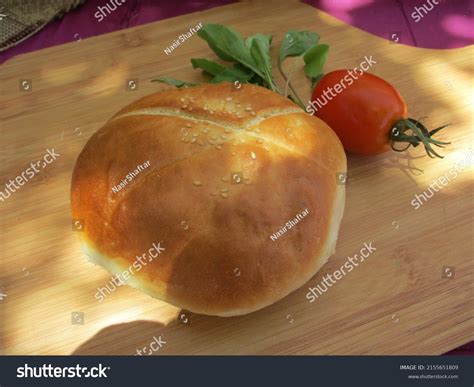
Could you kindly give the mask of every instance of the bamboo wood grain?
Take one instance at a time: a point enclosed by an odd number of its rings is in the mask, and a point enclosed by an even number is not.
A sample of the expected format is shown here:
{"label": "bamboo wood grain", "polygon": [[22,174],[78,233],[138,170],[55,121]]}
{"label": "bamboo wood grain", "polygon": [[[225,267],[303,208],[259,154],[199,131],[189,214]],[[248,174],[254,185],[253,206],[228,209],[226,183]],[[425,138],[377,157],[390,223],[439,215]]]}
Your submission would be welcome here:
{"label": "bamboo wood grain", "polygon": [[[156,354],[440,354],[473,339],[473,216],[472,165],[416,211],[409,202],[428,188],[431,181],[443,175],[472,148],[472,47],[452,50],[427,50],[398,45],[353,28],[307,5],[283,1],[239,3],[87,39],[17,57],[0,66],[0,189],[53,147],[61,156],[0,205],[0,291],[7,295],[0,303],[0,352],[7,354],[133,354],[160,335],[166,343]],[[427,125],[453,123],[439,138],[452,142],[442,161],[424,157],[421,148],[402,154],[389,153],[376,157],[349,156],[346,209],[335,255],[306,286],[277,303],[254,314],[229,319],[194,315],[153,299],[133,289],[122,286],[99,304],[93,294],[111,279],[107,272],[85,261],[72,228],[69,207],[70,179],[75,160],[88,138],[120,108],[142,96],[166,87],[148,81],[158,75],[190,80],[203,80],[199,71],[191,70],[190,57],[214,57],[203,41],[194,35],[167,56],[163,50],[182,33],[199,23],[224,23],[246,35],[260,32],[273,35],[276,47],[288,29],[308,29],[318,32],[331,49],[326,70],[357,67],[366,55],[377,61],[371,71],[393,83],[407,101],[412,118],[427,117]],[[377,251],[313,303],[305,299],[308,286],[316,286],[325,274],[333,272],[371,240]],[[298,65],[293,74],[297,91],[309,99],[309,84]],[[71,325],[71,312],[84,312],[84,325]],[[21,79],[32,80],[32,92],[19,91]],[[454,267],[454,279],[442,278],[443,266]],[[138,89],[130,92],[125,89],[127,79],[138,80]]]}

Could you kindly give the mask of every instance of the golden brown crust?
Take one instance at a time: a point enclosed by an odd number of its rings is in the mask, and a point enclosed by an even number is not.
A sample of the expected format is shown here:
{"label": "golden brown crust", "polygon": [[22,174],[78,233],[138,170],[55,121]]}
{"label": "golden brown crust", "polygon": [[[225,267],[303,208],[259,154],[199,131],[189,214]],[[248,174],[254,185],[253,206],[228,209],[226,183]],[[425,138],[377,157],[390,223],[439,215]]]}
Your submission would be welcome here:
{"label": "golden brown crust", "polygon": [[[251,312],[274,302],[303,284],[324,264],[334,247],[344,202],[344,185],[336,185],[336,173],[346,171],[346,158],[340,142],[330,128],[317,118],[309,116],[290,101],[266,89],[251,85],[243,85],[238,90],[231,84],[223,83],[184,89],[174,89],[144,97],[121,110],[91,138],[78,158],[72,180],[71,197],[73,218],[84,222],[83,242],[92,259],[115,273],[126,269],[154,244],[160,242],[165,251],[134,273],[130,283],[153,296],[198,313],[227,316]],[[130,172],[149,161],[149,167],[144,168],[122,189],[115,193],[111,190]],[[274,241],[271,236],[307,208],[309,213]],[[237,173],[243,180],[238,183],[231,178]]]}

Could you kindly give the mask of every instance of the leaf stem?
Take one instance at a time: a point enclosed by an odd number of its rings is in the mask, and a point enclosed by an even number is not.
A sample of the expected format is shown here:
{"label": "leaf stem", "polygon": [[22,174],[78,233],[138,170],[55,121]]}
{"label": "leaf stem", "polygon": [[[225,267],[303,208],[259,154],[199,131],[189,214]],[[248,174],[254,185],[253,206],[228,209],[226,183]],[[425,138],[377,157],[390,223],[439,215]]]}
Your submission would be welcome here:
{"label": "leaf stem", "polygon": [[[287,97],[287,88],[289,87],[296,99],[300,106],[304,109],[305,107],[292,85],[289,77],[287,77],[282,68],[281,62],[282,61],[278,60],[277,66],[283,78],[286,83],[285,91],[284,92],[284,96]],[[295,60],[292,68],[294,68],[294,67],[296,60]],[[293,70],[290,70],[290,76],[292,71]]]}
{"label": "leaf stem", "polygon": [[294,60],[289,72],[288,77],[288,79],[285,86],[284,94],[286,97],[288,90],[288,88],[290,84],[290,80],[293,72],[295,68],[295,66],[297,62],[298,61]]}

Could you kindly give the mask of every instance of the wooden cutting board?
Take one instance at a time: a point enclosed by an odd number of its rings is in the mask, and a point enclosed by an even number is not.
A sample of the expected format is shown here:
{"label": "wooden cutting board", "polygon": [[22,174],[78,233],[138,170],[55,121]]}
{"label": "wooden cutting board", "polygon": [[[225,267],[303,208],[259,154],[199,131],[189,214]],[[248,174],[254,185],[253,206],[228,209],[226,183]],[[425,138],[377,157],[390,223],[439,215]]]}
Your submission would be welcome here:
{"label": "wooden cutting board", "polygon": [[[1,202],[0,349],[7,354],[133,354],[159,337],[165,342],[156,354],[440,354],[473,339],[473,220],[472,161],[456,178],[415,211],[411,203],[415,195],[428,190],[429,184],[466,158],[472,146],[472,47],[453,50],[429,50],[402,46],[353,28],[307,5],[285,1],[263,2],[239,3],[87,39],[17,57],[0,66],[0,114],[1,120],[0,189],[52,149],[61,155],[5,201]],[[69,213],[70,180],[75,160],[88,138],[117,110],[138,98],[166,87],[149,81],[157,75],[201,81],[201,73],[191,69],[190,57],[214,57],[203,40],[194,35],[167,56],[163,50],[198,22],[228,24],[245,35],[260,32],[273,35],[276,47],[288,29],[316,30],[332,48],[326,70],[357,67],[365,56],[374,56],[372,72],[390,81],[404,95],[413,118],[427,117],[427,125],[453,123],[439,138],[453,142],[442,161],[429,159],[420,148],[404,154],[388,153],[378,157],[349,156],[346,207],[335,255],[307,285],[270,307],[249,315],[232,318],[219,318],[191,314],[123,286],[100,303],[94,298],[97,288],[105,285],[111,276],[101,268],[87,262],[80,249]],[[311,304],[305,297],[309,286],[316,286],[326,274],[331,274],[362,248],[367,241],[378,250]],[[298,64],[294,72],[296,89],[308,100],[309,85]],[[20,89],[25,79],[30,86],[30,92]],[[131,90],[125,89],[129,79],[137,85]]]}

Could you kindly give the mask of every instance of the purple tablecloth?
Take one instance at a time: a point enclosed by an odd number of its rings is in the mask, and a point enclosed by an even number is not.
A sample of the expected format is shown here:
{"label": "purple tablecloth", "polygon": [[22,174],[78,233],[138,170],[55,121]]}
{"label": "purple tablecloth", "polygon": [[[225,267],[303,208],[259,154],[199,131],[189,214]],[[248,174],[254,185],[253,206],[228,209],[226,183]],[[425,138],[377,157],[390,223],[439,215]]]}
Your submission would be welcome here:
{"label": "purple tablecloth", "polygon": [[[108,15],[105,7],[111,0],[86,0],[85,4],[70,12],[61,19],[51,23],[34,36],[14,47],[0,53],[0,63],[16,55],[82,39],[110,32],[185,14],[204,10],[218,6],[232,3],[235,0],[210,0],[206,1],[194,0],[173,1],[165,0],[128,0],[119,6],[111,7],[116,9]],[[99,11],[100,6],[106,16],[98,19],[95,15]]]}

